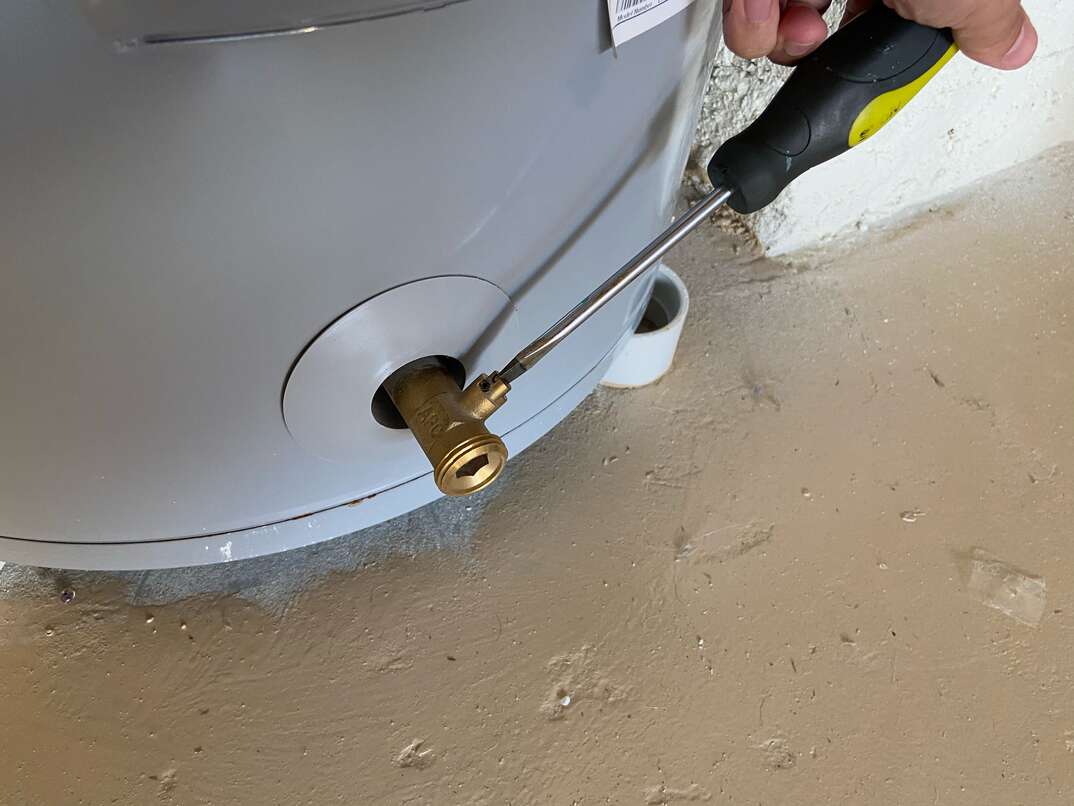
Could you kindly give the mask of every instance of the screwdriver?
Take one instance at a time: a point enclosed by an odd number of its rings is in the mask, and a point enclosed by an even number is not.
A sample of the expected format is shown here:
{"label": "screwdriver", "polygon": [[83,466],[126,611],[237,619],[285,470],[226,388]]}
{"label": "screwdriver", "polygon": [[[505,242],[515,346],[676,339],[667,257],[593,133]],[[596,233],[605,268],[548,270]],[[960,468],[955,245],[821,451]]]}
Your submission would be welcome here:
{"label": "screwdriver", "polygon": [[759,117],[747,128],[723,144],[708,163],[707,172],[714,189],[558,321],[514,356],[505,368],[489,377],[508,386],[532,367],[725,203],[738,213],[752,213],[766,207],[800,174],[841,154],[872,136],[901,110],[958,51],[950,29],[936,29],[906,20],[880,2],[832,35],[798,65]]}

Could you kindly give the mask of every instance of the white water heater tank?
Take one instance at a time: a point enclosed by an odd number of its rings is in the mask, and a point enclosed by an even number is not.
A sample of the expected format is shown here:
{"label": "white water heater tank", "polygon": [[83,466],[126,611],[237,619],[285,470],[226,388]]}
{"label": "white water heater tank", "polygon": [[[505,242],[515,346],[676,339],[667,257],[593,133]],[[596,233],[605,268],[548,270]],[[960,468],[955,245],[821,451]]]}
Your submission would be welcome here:
{"label": "white water heater tank", "polygon": [[[422,505],[438,495],[428,462],[408,431],[389,427],[373,399],[387,375],[421,356],[449,356],[469,378],[498,368],[668,224],[707,75],[715,3],[698,2],[616,50],[611,45],[606,0],[54,0],[0,5],[0,177],[0,560],[75,568],[144,568],[215,562],[274,552],[351,532]],[[514,387],[508,404],[488,422],[515,456],[567,414],[591,390],[642,312],[649,286],[643,282],[604,309]]]}

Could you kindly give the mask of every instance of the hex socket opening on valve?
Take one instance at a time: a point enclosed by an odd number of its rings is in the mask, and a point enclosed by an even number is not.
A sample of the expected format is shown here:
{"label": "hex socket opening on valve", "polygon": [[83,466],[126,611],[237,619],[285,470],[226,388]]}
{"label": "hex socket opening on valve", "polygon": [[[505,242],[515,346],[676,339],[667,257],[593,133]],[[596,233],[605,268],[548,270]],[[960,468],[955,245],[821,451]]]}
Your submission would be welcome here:
{"label": "hex socket opening on valve", "polygon": [[438,356],[429,356],[409,363],[397,370],[384,381],[383,388],[432,465],[436,485],[444,494],[454,496],[468,495],[485,488],[497,478],[507,461],[508,453],[502,439],[487,429],[484,421],[505,402],[510,386],[498,377],[481,375],[465,388],[460,386],[449,362]]}

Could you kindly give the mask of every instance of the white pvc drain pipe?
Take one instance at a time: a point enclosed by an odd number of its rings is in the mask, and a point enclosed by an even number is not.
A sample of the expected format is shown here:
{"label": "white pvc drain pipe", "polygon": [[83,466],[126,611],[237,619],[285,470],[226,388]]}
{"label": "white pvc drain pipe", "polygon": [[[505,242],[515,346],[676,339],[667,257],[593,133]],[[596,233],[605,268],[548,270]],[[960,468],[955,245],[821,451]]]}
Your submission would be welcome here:
{"label": "white pvc drain pipe", "polygon": [[681,278],[665,265],[661,264],[657,270],[649,302],[638,328],[615,359],[601,382],[605,386],[620,388],[640,387],[653,383],[665,375],[671,368],[689,307],[689,294]]}

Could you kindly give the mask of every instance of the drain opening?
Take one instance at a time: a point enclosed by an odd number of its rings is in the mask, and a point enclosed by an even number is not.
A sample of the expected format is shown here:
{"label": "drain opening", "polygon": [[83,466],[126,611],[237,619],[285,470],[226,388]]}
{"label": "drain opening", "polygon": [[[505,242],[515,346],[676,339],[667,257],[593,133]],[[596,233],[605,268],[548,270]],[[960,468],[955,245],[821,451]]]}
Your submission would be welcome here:
{"label": "drain opening", "polygon": [[635,330],[636,333],[650,333],[667,327],[679,313],[682,303],[678,288],[667,278],[659,275],[654,282],[651,295],[644,313]]}
{"label": "drain opening", "polygon": [[670,322],[670,318],[662,305],[655,297],[650,299],[644,313],[635,330],[636,333],[647,333],[659,330],[667,326]]}
{"label": "drain opening", "polygon": [[[404,430],[408,427],[382,383],[373,396],[371,402],[371,413],[375,421],[384,427],[397,430]],[[437,355],[419,359],[410,363],[437,361],[451,376],[461,390],[465,385],[466,370],[462,363],[455,358],[441,355]],[[399,369],[405,369],[411,365],[408,364]]]}
{"label": "drain opening", "polygon": [[462,466],[458,468],[455,474],[456,478],[461,480],[476,476],[480,470],[490,464],[488,453],[484,453],[472,459]]}

